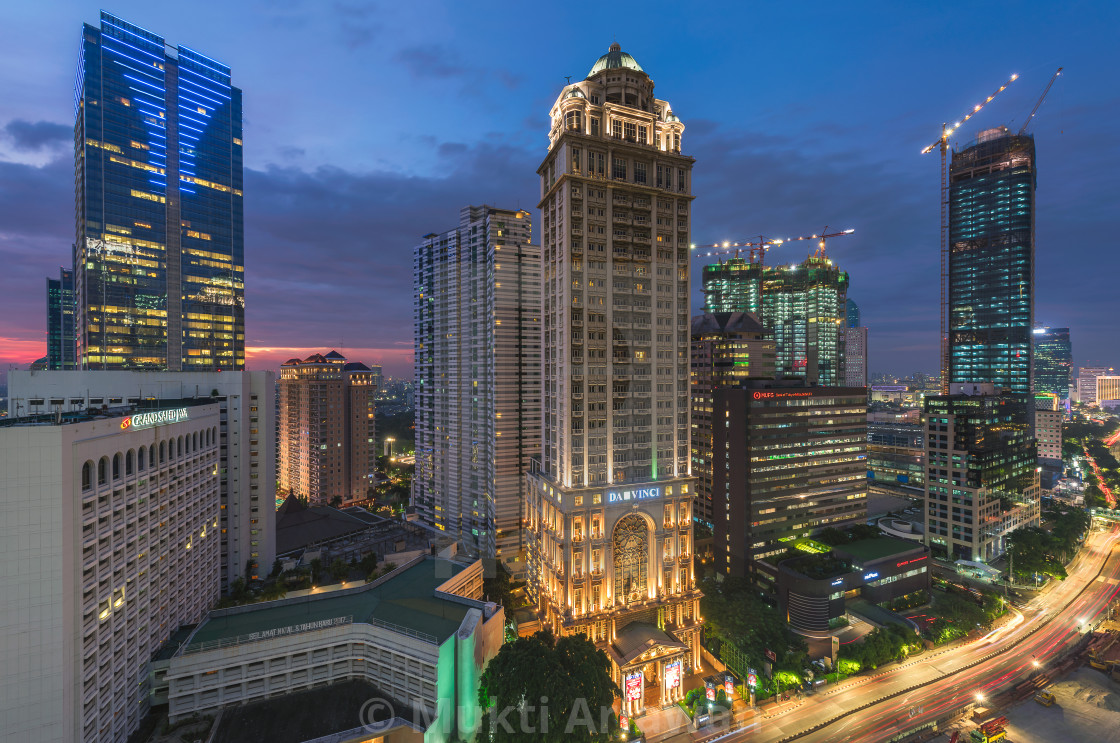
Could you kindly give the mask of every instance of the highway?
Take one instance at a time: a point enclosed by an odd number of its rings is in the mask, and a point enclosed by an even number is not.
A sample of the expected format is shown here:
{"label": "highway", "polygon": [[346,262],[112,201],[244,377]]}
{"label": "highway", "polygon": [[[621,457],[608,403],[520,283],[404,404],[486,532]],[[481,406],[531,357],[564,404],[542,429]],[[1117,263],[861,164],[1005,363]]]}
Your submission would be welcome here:
{"label": "highway", "polygon": [[[1028,680],[1032,672],[1045,669],[1047,662],[1078,642],[1083,635],[1086,622],[1091,622],[1120,591],[1120,533],[1114,531],[1093,531],[1069,569],[1069,578],[1053,585],[1019,609],[1009,624],[968,644],[947,650],[928,651],[903,664],[892,664],[875,676],[852,678],[789,706],[785,711],[770,710],[767,718],[758,718],[747,727],[721,737],[719,741],[779,741],[804,732],[831,719],[836,721],[797,738],[806,743],[879,743],[976,701]],[[843,715],[865,705],[870,707]]]}

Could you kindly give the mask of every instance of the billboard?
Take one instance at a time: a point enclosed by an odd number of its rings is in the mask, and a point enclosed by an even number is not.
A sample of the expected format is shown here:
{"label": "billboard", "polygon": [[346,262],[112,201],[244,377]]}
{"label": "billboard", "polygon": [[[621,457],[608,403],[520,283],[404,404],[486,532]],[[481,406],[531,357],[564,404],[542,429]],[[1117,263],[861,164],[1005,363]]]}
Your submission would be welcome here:
{"label": "billboard", "polygon": [[642,671],[627,674],[625,680],[625,693],[627,701],[636,701],[642,698],[644,686],[644,677]]}
{"label": "billboard", "polygon": [[681,660],[676,660],[666,665],[665,669],[666,687],[670,689],[679,687],[681,683]]}

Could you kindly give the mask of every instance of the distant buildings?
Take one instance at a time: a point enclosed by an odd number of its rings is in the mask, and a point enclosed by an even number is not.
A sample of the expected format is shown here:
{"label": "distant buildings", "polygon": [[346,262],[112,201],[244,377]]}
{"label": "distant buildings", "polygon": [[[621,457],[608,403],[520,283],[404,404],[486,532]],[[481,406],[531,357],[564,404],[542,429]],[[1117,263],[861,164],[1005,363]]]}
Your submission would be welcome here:
{"label": "distant buildings", "polygon": [[1103,407],[1106,402],[1112,402],[1120,400],[1120,376],[1104,375],[1096,376],[1096,381],[1095,400],[1097,404]]}
{"label": "distant buildings", "polygon": [[692,158],[680,152],[684,126],[667,101],[655,97],[652,79],[614,43],[584,79],[565,86],[550,109],[549,149],[538,169],[541,190],[543,299],[542,336],[543,394],[542,449],[527,478],[529,593],[538,608],[539,625],[562,635],[585,633],[610,657],[612,678],[623,689],[622,714],[633,715],[683,698],[683,677],[700,670],[701,617],[693,564],[694,479],[691,472],[689,413],[689,240]]}
{"label": "distant buildings", "polygon": [[73,271],[61,267],[59,279],[47,278],[47,354],[48,362],[46,368],[53,370],[76,369],[74,317],[75,313]]}
{"label": "distant buildings", "polygon": [[1062,423],[1065,417],[1065,411],[1058,396],[1052,393],[1035,393],[1034,398],[1034,429],[1037,447],[1038,462],[1043,466],[1060,468],[1062,464]]}
{"label": "distant buildings", "polygon": [[1051,393],[1057,395],[1059,399],[1069,398],[1072,364],[1072,353],[1069,328],[1056,328],[1040,327],[1033,330],[1034,357],[1034,393]]}
{"label": "distant buildings", "polygon": [[279,442],[278,446],[279,474],[277,486],[282,494],[293,494],[315,505],[366,500],[375,481],[376,460],[375,431],[375,402],[380,374],[361,362],[350,362],[335,350],[324,355],[315,354],[303,360],[294,357],[281,365],[279,388]]}
{"label": "distant buildings", "polygon": [[952,560],[989,561],[1004,553],[1006,534],[1021,526],[1038,526],[1040,519],[1039,487],[1036,446],[1031,434],[1026,394],[999,394],[993,385],[953,384],[950,388],[950,395],[929,397],[925,401],[926,444],[928,473],[925,490],[926,512],[926,540],[935,554]]}
{"label": "distant buildings", "polygon": [[860,308],[851,298],[847,299],[845,304],[846,308],[846,326],[849,328],[861,327],[861,319]]}
{"label": "distant buildings", "polygon": [[446,232],[428,234],[413,252],[414,277],[415,417],[416,467],[412,485],[412,501],[421,521],[459,541],[477,556],[500,559],[516,577],[526,576],[523,529],[529,515],[524,505],[523,482],[531,457],[539,452],[541,423],[541,248],[533,243],[530,213],[479,205],[462,208],[458,227]]}
{"label": "distant buildings", "polygon": [[[220,586],[225,592],[238,577],[249,579],[267,574],[275,557],[274,536],[275,525],[274,428],[273,390],[276,375],[272,372],[170,372],[115,370],[86,370],[78,371],[13,371],[9,373],[9,415],[13,417],[50,414],[61,415],[131,405],[174,407],[182,399],[214,401],[221,410],[219,460],[220,504]],[[246,571],[251,559],[255,571]]]}
{"label": "distant buildings", "polygon": [[1005,126],[981,132],[976,142],[953,154],[949,169],[949,232],[950,247],[948,287],[949,317],[949,381],[959,383],[992,383],[1004,391],[1025,394],[1031,393],[1034,259],[1035,148],[1033,136],[1011,134]]}
{"label": "distant buildings", "polygon": [[734,386],[748,378],[773,378],[775,373],[775,357],[774,342],[755,317],[749,313],[736,312],[698,315],[691,319],[692,469],[697,478],[697,516],[708,524],[712,524],[712,415],[715,389],[725,386]]}
{"label": "distant buildings", "polygon": [[230,68],[186,47],[171,47],[164,38],[102,11],[100,27],[83,26],[75,92],[75,167],[76,239],[73,255],[78,367],[89,369],[241,370],[245,362],[242,91],[231,85]]}
{"label": "distant buildings", "polygon": [[1078,369],[1077,386],[1077,401],[1086,404],[1093,404],[1098,401],[1097,394],[1097,377],[1111,375],[1114,369],[1108,367],[1082,367]]}
{"label": "distant buildings", "polygon": [[852,387],[868,387],[868,329],[864,327],[847,327],[842,330],[844,334],[843,377],[843,386]]}
{"label": "distant buildings", "polygon": [[924,498],[924,488],[926,469],[925,427],[914,410],[909,413],[873,412],[868,414],[867,468],[869,477],[868,486],[871,493],[917,499]]}
{"label": "distant buildings", "polygon": [[706,312],[749,312],[757,314],[762,324],[773,336],[776,348],[777,376],[797,376],[823,385],[834,386],[844,383],[843,359],[847,311],[846,292],[850,277],[828,258],[809,256],[800,264],[768,266],[736,258],[705,266],[702,277]]}
{"label": "distant buildings", "polygon": [[801,380],[781,381],[747,380],[737,387],[723,387],[715,390],[713,412],[713,475],[712,484],[714,553],[716,569],[728,576],[751,577],[774,591],[775,569],[761,560],[784,553],[795,539],[811,535],[831,526],[839,528],[864,521],[867,516],[867,425],[866,392],[864,388],[808,386]]}
{"label": "distant buildings", "polygon": [[[0,581],[3,603],[0,639],[0,739],[7,741],[126,741],[150,709],[149,661],[180,625],[198,622],[219,597],[224,526],[220,450],[223,446],[221,403],[205,397],[195,399],[122,402],[73,411],[56,407],[34,416],[9,417],[0,424],[0,468],[5,473],[0,493]],[[53,377],[84,376],[79,372],[40,372]]]}

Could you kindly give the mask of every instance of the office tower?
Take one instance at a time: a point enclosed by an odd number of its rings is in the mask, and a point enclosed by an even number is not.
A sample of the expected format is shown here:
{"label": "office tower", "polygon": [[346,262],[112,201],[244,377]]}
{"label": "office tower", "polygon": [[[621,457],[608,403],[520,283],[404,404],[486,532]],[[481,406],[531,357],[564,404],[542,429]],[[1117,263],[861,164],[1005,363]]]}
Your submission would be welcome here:
{"label": "office tower", "polygon": [[[7,741],[106,741],[125,743],[149,709],[149,661],[181,625],[199,622],[220,594],[220,555],[219,404],[208,398],[113,405],[95,410],[12,417],[0,422],[0,465],[5,475],[0,491],[0,585],[4,598],[0,606],[0,668],[0,739]],[[68,377],[80,372],[44,372]]]}
{"label": "office tower", "polygon": [[880,412],[869,412],[867,425],[868,435],[867,457],[868,487],[870,494],[889,495],[916,500],[924,499],[925,465],[925,427],[917,417],[917,409],[906,413]]}
{"label": "office tower", "polygon": [[1065,412],[1059,397],[1053,393],[1040,393],[1033,395],[1034,411],[1034,429],[1037,447],[1038,464],[1048,467],[1062,467],[1062,424]]}
{"label": "office tower", "polygon": [[525,577],[523,477],[540,446],[540,308],[540,247],[532,243],[531,215],[526,211],[472,205],[461,209],[458,227],[440,234],[430,233],[414,251],[415,437],[416,466],[411,500],[422,522],[455,538],[473,554],[501,560],[514,576]]}
{"label": "office tower", "polygon": [[[1095,401],[1097,405],[1104,407],[1106,402],[1113,403],[1117,400],[1120,400],[1120,376],[1105,375],[1101,375],[1096,377]],[[1114,407],[1114,404],[1107,406]]]}
{"label": "office tower", "polygon": [[[264,577],[275,559],[275,479],[273,475],[275,451],[270,434],[274,427],[274,410],[271,404],[275,380],[275,372],[168,372],[113,370],[85,370],[81,371],[34,372],[14,371],[9,373],[9,414],[15,416],[54,413],[64,414],[122,405],[159,404],[167,408],[180,399],[209,399],[219,405],[221,411],[219,461],[220,495],[221,587],[224,592],[238,578]],[[251,559],[257,572],[246,572]]]}
{"label": "office tower", "polygon": [[846,308],[846,326],[849,328],[861,327],[860,312],[860,308],[851,298],[847,299],[845,304]]}
{"label": "office tower", "polygon": [[737,386],[716,389],[713,419],[726,425],[713,425],[713,547],[716,569],[729,577],[751,577],[767,590],[773,590],[778,569],[765,559],[785,553],[797,539],[811,536],[829,527],[841,528],[867,520],[867,425],[866,390],[862,388],[809,386],[802,380],[748,380]]}
{"label": "office tower", "polygon": [[1033,330],[1034,362],[1034,393],[1054,393],[1061,399],[1066,399],[1069,395],[1072,365],[1072,353],[1069,328],[1056,328],[1040,327]]}
{"label": "office tower", "polygon": [[844,339],[843,372],[844,386],[853,387],[868,386],[868,329],[864,327],[846,327],[843,329]]}
{"label": "office tower", "polygon": [[993,383],[1002,390],[1024,394],[1031,392],[1034,267],[1035,144],[1032,136],[1011,134],[1004,126],[981,132],[976,142],[963,150],[954,152],[950,163],[949,224],[950,253],[948,270],[949,360],[949,383]]}
{"label": "office tower", "polygon": [[710,526],[712,519],[711,483],[712,479],[712,411],[714,391],[718,387],[735,385],[747,378],[773,378],[775,371],[775,352],[773,340],[761,325],[755,315],[736,312],[693,316],[691,323],[691,448],[692,470],[696,478],[696,516]]}
{"label": "office tower", "polygon": [[1084,404],[1092,404],[1097,402],[1097,387],[1096,378],[1105,375],[1111,375],[1114,370],[1110,367],[1081,367],[1078,371],[1077,385],[1078,401]]}
{"label": "office tower", "polygon": [[231,85],[230,68],[191,49],[167,45],[163,38],[102,11],[100,28],[84,25],[75,91],[75,166],[76,240],[73,252],[76,311],[77,365],[86,369],[158,369],[195,371],[238,370],[244,368],[244,242],[242,189],[242,94]]}
{"label": "office tower", "polygon": [[1039,488],[1036,447],[1031,435],[1027,395],[1014,393],[1000,393],[993,384],[951,384],[949,395],[927,397],[924,402],[928,475],[925,488],[926,514],[926,542],[935,554],[953,560],[990,561],[1004,552],[1006,535],[1020,526],[1038,526],[1040,522]]}
{"label": "office tower", "polygon": [[359,362],[350,362],[336,350],[325,354],[314,354],[303,360],[294,357],[281,365],[279,392],[278,496],[294,495],[314,505],[328,505],[368,499],[370,489],[375,483],[376,456],[375,437],[375,375],[368,366]]}
{"label": "office tower", "polygon": [[48,370],[75,369],[74,298],[73,271],[60,267],[60,275],[58,279],[47,278],[47,286]]}
{"label": "office tower", "polygon": [[691,157],[681,154],[682,124],[667,101],[655,98],[653,82],[633,58],[614,43],[583,80],[565,86],[550,110],[549,150],[538,170],[541,182],[543,303],[542,356],[544,389],[541,457],[527,476],[529,515],[529,592],[537,605],[541,625],[561,634],[586,633],[612,658],[612,675],[624,692],[623,714],[640,714],[648,697],[671,702],[682,697],[681,677],[699,669],[700,602],[692,566],[693,481],[689,458],[689,235]]}
{"label": "office tower", "polygon": [[844,329],[847,319],[846,295],[849,277],[827,258],[810,255],[800,264],[764,266],[737,258],[704,267],[702,277],[706,312],[754,312],[775,340],[778,377],[798,377],[827,386],[844,383]]}

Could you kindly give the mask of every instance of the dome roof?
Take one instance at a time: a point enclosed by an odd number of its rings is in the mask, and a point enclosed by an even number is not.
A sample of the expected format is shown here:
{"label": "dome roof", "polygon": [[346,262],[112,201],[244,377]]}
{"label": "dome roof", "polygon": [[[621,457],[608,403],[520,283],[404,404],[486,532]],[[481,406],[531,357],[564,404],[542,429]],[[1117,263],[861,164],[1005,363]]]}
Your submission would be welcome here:
{"label": "dome roof", "polygon": [[627,68],[640,72],[645,72],[631,55],[621,51],[621,46],[617,43],[611,43],[608,53],[600,57],[594,65],[588,75],[590,77],[604,70],[610,69]]}
{"label": "dome roof", "polygon": [[577,87],[574,87],[564,95],[564,99],[577,98],[586,98],[586,97],[582,90]]}

